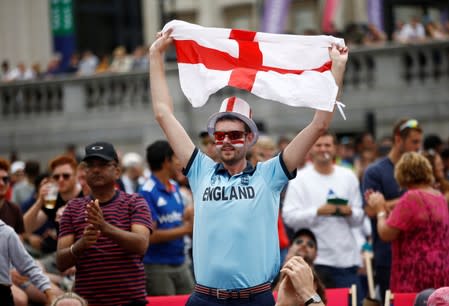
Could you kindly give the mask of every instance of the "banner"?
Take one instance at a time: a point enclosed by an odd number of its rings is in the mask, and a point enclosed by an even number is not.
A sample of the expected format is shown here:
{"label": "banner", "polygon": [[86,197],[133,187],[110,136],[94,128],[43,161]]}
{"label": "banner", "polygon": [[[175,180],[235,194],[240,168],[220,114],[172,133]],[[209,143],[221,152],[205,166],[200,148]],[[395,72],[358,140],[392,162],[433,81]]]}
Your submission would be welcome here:
{"label": "banner", "polygon": [[383,15],[383,0],[368,0],[367,7],[368,22],[374,25],[378,29],[382,31],[384,30]]}
{"label": "banner", "polygon": [[339,4],[339,0],[326,0],[323,11],[322,25],[322,29],[323,33],[331,33],[334,29],[335,28],[331,25],[336,22],[334,21],[337,9]]}
{"label": "banner", "polygon": [[74,33],[73,5],[72,0],[51,0],[51,22],[52,32],[54,36],[60,36],[73,35]]}
{"label": "banner", "polygon": [[288,17],[288,12],[291,4],[291,0],[265,0],[264,4],[263,17],[261,31],[271,33],[284,33],[285,29],[285,24]]}
{"label": "banner", "polygon": [[63,70],[68,64],[70,57],[76,50],[75,41],[74,16],[73,11],[73,0],[51,0],[50,13],[52,33],[53,33],[53,39],[54,51],[62,55],[61,69]]}

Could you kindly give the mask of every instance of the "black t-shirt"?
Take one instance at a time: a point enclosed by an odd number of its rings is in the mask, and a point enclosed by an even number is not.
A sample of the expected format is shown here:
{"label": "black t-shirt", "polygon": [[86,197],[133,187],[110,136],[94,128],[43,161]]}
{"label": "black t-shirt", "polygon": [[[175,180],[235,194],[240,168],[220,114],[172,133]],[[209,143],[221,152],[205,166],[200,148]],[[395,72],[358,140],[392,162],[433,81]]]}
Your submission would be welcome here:
{"label": "black t-shirt", "polygon": [[[61,196],[59,192],[54,209],[48,209],[43,206],[42,209],[46,215],[48,219],[47,218],[48,229],[55,229],[57,234],[59,234],[59,224],[55,221],[56,215],[57,210],[67,204],[68,201],[65,201]],[[57,240],[52,238],[50,235],[44,238],[42,249],[43,253],[51,253],[56,251],[57,245]],[[76,197],[84,197],[82,190]]]}
{"label": "black t-shirt", "polygon": [[[48,209],[43,206],[42,209],[43,211],[46,215],[51,224],[54,224],[56,229],[58,229],[58,226],[56,222],[55,223],[56,214],[57,210],[63,206],[67,204],[68,201],[66,201],[62,198],[60,193],[58,193],[56,202],[55,207],[54,209]],[[82,197],[84,196],[82,191],[80,191],[80,193],[76,196],[77,198]]]}

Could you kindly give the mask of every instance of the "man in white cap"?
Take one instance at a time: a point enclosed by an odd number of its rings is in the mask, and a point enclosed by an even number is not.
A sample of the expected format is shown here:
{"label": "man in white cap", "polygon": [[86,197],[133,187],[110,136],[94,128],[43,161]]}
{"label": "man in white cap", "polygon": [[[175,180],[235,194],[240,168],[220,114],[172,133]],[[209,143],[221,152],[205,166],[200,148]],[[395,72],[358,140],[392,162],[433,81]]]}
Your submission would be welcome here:
{"label": "man in white cap", "polygon": [[121,177],[121,180],[123,184],[124,190],[126,193],[131,194],[138,192],[138,191],[141,186],[145,181],[143,174],[144,170],[143,165],[143,160],[141,156],[137,153],[133,152],[127,152],[122,158],[121,162],[123,170],[123,173]]}
{"label": "man in white cap", "polygon": [[[214,136],[217,152],[221,162],[216,163],[199,150],[174,115],[172,102],[164,73],[164,53],[172,41],[169,31],[160,35],[150,48],[150,76],[153,111],[171,146],[183,166],[193,192],[195,216],[193,236],[193,257],[196,282],[195,290],[186,305],[222,305],[225,299],[227,305],[274,305],[275,301],[270,289],[270,283],[279,271],[279,245],[277,231],[277,221],[281,191],[290,178],[295,177],[295,171],[302,162],[307,152],[319,136],[328,129],[333,113],[324,111],[317,111],[311,123],[290,142],[283,152],[273,158],[254,167],[245,159],[246,153],[257,140],[259,132],[251,116],[251,110],[248,103],[236,97],[227,98],[223,102],[219,112],[212,115],[209,119],[207,127],[209,133]],[[332,63],[332,72],[338,85],[341,86],[348,54],[347,48],[333,46],[329,52]]]}

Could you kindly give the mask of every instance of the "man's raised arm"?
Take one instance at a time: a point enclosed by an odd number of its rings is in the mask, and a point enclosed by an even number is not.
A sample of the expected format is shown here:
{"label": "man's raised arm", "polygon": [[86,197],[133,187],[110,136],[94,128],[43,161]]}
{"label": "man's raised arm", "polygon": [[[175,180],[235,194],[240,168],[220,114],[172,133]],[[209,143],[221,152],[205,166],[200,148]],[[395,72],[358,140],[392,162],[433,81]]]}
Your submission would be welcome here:
{"label": "man's raised arm", "polygon": [[[317,110],[310,124],[303,129],[289,144],[285,149],[283,153],[283,159],[285,164],[290,172],[298,168],[303,162],[308,151],[316,141],[328,128],[333,116],[333,112],[330,112]],[[329,54],[332,61],[332,73],[339,89],[337,96],[337,100],[340,99],[343,82],[345,68],[348,57],[348,47],[339,47],[334,45],[329,51]]]}
{"label": "man's raised arm", "polygon": [[164,54],[166,50],[172,42],[172,38],[170,38],[171,30],[164,33],[158,33],[157,38],[150,47],[149,56],[149,61],[150,65],[149,72],[151,92],[153,110],[155,118],[163,130],[174,152],[184,167],[186,166],[194,150],[195,146],[187,133],[180,123],[175,117],[173,111],[173,105],[166,79],[164,63]]}

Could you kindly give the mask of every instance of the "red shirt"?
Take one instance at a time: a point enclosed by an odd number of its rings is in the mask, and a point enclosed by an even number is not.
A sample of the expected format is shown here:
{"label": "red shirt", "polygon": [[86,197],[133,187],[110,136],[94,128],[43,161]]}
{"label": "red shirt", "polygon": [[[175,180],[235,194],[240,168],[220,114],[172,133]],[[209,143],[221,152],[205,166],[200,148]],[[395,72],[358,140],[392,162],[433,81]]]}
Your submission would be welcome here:
{"label": "red shirt", "polygon": [[279,212],[278,221],[278,231],[279,243],[280,249],[288,248],[290,243],[281,217],[281,215]]}
{"label": "red shirt", "polygon": [[437,195],[415,189],[409,191],[402,196],[386,221],[388,225],[401,231],[398,238],[392,241],[392,265],[390,281],[390,287],[393,292],[418,292],[428,288],[437,288],[449,285],[449,266],[448,262],[449,246],[449,216],[447,203],[443,195]]}

